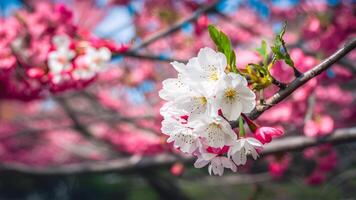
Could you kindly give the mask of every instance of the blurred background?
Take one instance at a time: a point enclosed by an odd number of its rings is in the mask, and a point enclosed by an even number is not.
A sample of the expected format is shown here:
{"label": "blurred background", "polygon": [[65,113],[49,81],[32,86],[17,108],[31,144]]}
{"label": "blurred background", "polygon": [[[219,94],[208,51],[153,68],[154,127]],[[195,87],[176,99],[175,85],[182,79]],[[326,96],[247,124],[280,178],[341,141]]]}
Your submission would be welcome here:
{"label": "blurred background", "polygon": [[[0,0],[0,199],[18,200],[77,199],[244,199],[356,199],[356,143],[352,143],[352,139],[336,146],[324,143],[290,152],[282,149],[275,153],[263,156],[258,160],[239,168],[237,173],[226,172],[222,177],[209,176],[206,169],[194,169],[191,158],[181,154],[166,142],[167,137],[160,132],[162,118],[158,112],[164,102],[157,96],[163,79],[177,76],[169,63],[174,60],[184,62],[196,55],[200,48],[207,46],[214,48],[207,30],[208,24],[214,24],[229,36],[236,51],[238,68],[262,60],[255,51],[263,39],[271,44],[274,35],[280,31],[283,22],[287,21],[286,43],[297,68],[304,73],[337,50],[349,39],[356,36],[356,2],[352,0],[216,0],[47,0]],[[356,52],[352,51],[331,68],[306,84],[285,100],[263,114],[257,121],[262,124],[282,128],[285,132],[284,140],[288,145],[288,138],[312,138],[325,137],[336,132],[355,133],[356,119],[355,66]],[[64,33],[69,36],[76,52],[89,43],[96,48],[105,47],[111,51],[111,58],[103,69],[86,79],[68,78],[61,74],[62,82],[56,82],[49,68],[54,36]],[[281,82],[287,83],[293,80],[293,71],[282,63],[277,63],[271,73]],[[273,86],[266,91],[266,98],[278,90]],[[81,66],[75,62],[73,66]]]}

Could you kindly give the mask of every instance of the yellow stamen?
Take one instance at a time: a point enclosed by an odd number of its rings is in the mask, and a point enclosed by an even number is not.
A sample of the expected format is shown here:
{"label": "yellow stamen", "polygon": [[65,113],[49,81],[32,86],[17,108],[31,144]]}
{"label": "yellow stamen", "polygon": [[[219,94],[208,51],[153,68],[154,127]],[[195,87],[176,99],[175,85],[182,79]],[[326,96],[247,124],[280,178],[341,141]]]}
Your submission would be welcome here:
{"label": "yellow stamen", "polygon": [[217,81],[219,79],[217,71],[212,71],[209,76],[209,79],[213,81]]}
{"label": "yellow stamen", "polygon": [[204,106],[205,105],[207,104],[207,99],[204,97],[200,97],[199,100],[200,100],[200,104]]}
{"label": "yellow stamen", "polygon": [[234,100],[236,98],[237,92],[232,88],[229,88],[225,89],[225,97],[229,100]]}

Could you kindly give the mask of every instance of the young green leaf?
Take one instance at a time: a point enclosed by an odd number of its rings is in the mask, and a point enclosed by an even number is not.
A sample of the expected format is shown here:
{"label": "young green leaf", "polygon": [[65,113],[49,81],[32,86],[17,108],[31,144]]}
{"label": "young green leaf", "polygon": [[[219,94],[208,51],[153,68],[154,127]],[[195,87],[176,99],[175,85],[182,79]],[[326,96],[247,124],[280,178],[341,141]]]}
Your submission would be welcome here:
{"label": "young green leaf", "polygon": [[268,61],[268,57],[267,44],[265,40],[262,40],[261,45],[261,47],[256,49],[256,50],[260,55],[263,59],[263,63],[265,67],[266,66]]}
{"label": "young green leaf", "polygon": [[284,60],[285,63],[294,68],[295,68],[294,63],[291,58],[286,47],[285,42],[283,38],[284,35],[286,30],[286,24],[285,22],[281,30],[275,37],[274,44],[271,48],[271,49],[274,54],[273,63],[274,63],[279,60]]}
{"label": "young green leaf", "polygon": [[229,38],[226,34],[221,31],[218,30],[215,26],[211,25],[209,25],[208,28],[209,33],[211,38],[215,44],[217,48],[217,50],[225,55],[227,60],[228,68],[230,70],[234,72],[235,73],[239,73],[239,72],[236,66],[236,56],[231,44],[231,42]]}

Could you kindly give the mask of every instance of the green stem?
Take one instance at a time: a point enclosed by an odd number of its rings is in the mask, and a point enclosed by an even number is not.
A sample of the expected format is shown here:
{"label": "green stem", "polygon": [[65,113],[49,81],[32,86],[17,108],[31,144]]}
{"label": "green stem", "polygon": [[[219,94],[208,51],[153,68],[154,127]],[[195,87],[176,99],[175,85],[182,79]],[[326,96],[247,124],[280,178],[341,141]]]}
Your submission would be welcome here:
{"label": "green stem", "polygon": [[243,118],[240,116],[239,119],[239,137],[241,138],[245,137],[246,133],[245,131]]}

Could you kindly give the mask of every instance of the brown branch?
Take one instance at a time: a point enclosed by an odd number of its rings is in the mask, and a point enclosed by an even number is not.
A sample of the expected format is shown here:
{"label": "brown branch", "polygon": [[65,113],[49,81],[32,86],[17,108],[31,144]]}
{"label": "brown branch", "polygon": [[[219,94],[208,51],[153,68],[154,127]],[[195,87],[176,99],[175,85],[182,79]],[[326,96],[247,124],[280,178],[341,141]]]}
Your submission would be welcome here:
{"label": "brown branch", "polygon": [[215,6],[221,1],[214,1],[214,2],[208,5],[202,7],[196,10],[190,17],[186,18],[175,24],[166,29],[154,34],[141,42],[141,43],[137,45],[132,47],[129,51],[130,52],[134,52],[144,47],[145,47],[161,38],[162,38],[171,34],[177,31],[187,23],[191,22],[195,20],[200,16],[205,13],[212,11],[214,11]]}
{"label": "brown branch", "polygon": [[168,57],[160,56],[148,54],[141,54],[134,52],[129,51],[129,52],[120,53],[113,56],[113,58],[119,57],[120,56],[136,58],[141,59],[151,60],[155,61],[170,62],[176,61],[184,63],[188,61],[186,60],[179,59]]}
{"label": "brown branch", "polygon": [[[286,98],[296,90],[307,82],[321,73],[326,70],[350,52],[356,47],[356,38],[354,38],[349,42],[347,43],[341,48],[329,57],[313,68],[308,71],[304,73],[289,84],[286,88],[281,90],[265,101],[264,104],[256,106],[256,108],[248,115],[252,119],[257,119],[261,114]],[[233,121],[229,124],[234,128],[238,126],[238,121]]]}
{"label": "brown branch", "polygon": [[[106,173],[134,173],[144,169],[156,169],[159,167],[167,167],[178,161],[189,163],[193,163],[194,158],[189,157],[178,160],[175,156],[167,154],[163,154],[155,157],[145,157],[138,161],[131,158],[122,158],[106,161],[96,162],[90,161],[86,163],[68,164],[60,166],[42,167],[38,167],[15,163],[4,163],[0,164],[0,171],[10,173],[19,173],[28,175],[41,176],[76,175]],[[322,144],[328,143],[336,145],[356,141],[356,127],[351,128],[339,129],[332,134],[321,138],[314,138],[302,136],[287,137],[275,140],[271,143],[266,145],[260,155],[267,155],[279,152],[295,151]]]}

